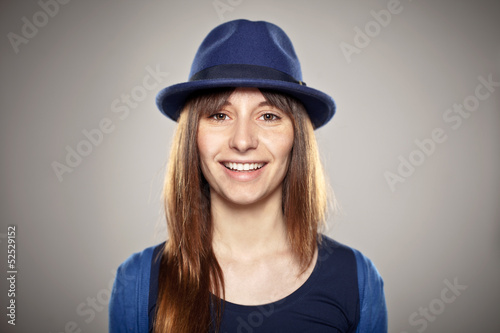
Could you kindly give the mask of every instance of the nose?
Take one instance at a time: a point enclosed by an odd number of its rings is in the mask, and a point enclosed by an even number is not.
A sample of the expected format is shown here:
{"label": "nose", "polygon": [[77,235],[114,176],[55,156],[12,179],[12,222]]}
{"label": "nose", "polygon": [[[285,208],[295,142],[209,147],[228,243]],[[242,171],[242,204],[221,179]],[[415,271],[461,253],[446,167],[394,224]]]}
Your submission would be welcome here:
{"label": "nose", "polygon": [[230,148],[234,149],[240,152],[244,152],[253,149],[257,148],[258,142],[257,128],[255,128],[250,120],[241,118],[239,118],[236,123],[232,130],[232,134],[229,142]]}

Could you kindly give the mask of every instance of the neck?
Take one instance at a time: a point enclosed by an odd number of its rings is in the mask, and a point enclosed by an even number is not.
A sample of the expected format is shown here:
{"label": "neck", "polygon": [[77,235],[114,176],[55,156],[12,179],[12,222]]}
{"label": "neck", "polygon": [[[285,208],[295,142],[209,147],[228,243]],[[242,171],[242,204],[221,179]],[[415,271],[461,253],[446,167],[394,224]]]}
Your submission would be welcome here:
{"label": "neck", "polygon": [[283,251],[288,249],[286,227],[282,210],[282,202],[281,189],[264,200],[248,205],[238,205],[227,201],[217,195],[212,195],[211,200],[212,216],[214,228],[213,241],[213,247],[216,254],[228,257],[246,258],[250,259],[262,256],[277,251]]}

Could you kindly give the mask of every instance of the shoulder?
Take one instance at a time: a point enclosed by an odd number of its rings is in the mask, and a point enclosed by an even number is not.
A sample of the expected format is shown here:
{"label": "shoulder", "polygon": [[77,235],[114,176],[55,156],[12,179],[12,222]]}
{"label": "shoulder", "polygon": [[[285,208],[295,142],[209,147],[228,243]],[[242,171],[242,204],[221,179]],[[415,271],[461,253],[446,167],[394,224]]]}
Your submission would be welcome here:
{"label": "shoulder", "polygon": [[387,332],[387,312],[384,291],[384,284],[383,279],[373,262],[366,256],[358,250],[338,242],[323,234],[321,238],[320,248],[325,254],[334,253],[343,260],[345,267],[353,267],[355,262],[355,266],[359,304],[359,322],[356,332],[373,332],[378,333]]}
{"label": "shoulder", "polygon": [[158,249],[163,243],[145,249],[131,255],[118,267],[111,295],[109,306],[109,332],[133,331],[142,332],[145,325],[147,331],[149,286],[151,263],[155,249]]}
{"label": "shoulder", "polygon": [[[357,281],[360,298],[367,294],[367,289],[376,285],[383,287],[383,280],[376,267],[372,261],[360,251],[356,249],[341,243],[325,235],[321,234],[319,243],[318,260],[330,271],[334,271],[338,274],[342,274],[344,275],[349,271]],[[338,271],[338,267],[342,267],[342,270]]]}
{"label": "shoulder", "polygon": [[339,255],[351,260],[356,258],[353,257],[354,253],[352,248],[337,241],[321,233],[318,237],[318,243],[319,251],[323,253],[324,259],[332,254]]}
{"label": "shoulder", "polygon": [[141,287],[137,285],[146,281],[149,283],[149,279],[150,273],[152,256],[154,251],[159,245],[155,245],[138,252],[132,254],[123,262],[119,266],[117,270],[113,292],[121,294],[126,292],[129,297],[132,290]]}
{"label": "shoulder", "polygon": [[123,277],[125,278],[133,276],[139,277],[146,272],[149,276],[149,270],[151,266],[151,262],[153,254],[164,244],[164,242],[159,244],[149,247],[141,251],[134,253],[128,257],[125,261],[120,264],[117,271],[117,277]]}
{"label": "shoulder", "polygon": [[362,282],[367,282],[364,280],[373,281],[378,281],[383,284],[382,279],[376,267],[372,261],[360,251],[356,249],[341,243],[325,235],[320,235],[320,246],[319,244],[320,251],[324,253],[323,256],[334,253],[338,256],[345,258],[345,260],[355,261],[358,278],[361,278]]}

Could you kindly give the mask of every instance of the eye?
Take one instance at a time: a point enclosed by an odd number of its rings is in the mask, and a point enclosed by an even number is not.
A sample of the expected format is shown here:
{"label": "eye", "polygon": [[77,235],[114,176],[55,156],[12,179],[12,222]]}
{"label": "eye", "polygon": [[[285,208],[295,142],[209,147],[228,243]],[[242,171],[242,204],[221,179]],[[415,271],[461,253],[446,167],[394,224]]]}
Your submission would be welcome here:
{"label": "eye", "polygon": [[266,113],[262,115],[261,118],[266,121],[273,121],[281,119],[280,117],[274,114],[270,113]]}
{"label": "eye", "polygon": [[229,118],[226,114],[222,113],[214,113],[216,114],[212,114],[209,118],[210,118],[216,121],[221,121],[225,120]]}

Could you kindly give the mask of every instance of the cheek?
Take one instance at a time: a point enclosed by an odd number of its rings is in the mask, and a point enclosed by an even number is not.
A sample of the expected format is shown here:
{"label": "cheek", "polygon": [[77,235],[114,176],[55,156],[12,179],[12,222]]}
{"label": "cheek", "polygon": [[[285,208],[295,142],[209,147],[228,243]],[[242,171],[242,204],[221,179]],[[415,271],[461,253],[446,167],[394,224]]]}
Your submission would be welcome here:
{"label": "cheek", "polygon": [[210,131],[205,131],[201,126],[198,131],[197,144],[200,159],[200,163],[202,171],[205,177],[207,178],[210,176],[206,173],[210,172],[210,166],[213,167],[213,163],[216,157],[219,152],[221,147],[221,143],[219,138]]}
{"label": "cheek", "polygon": [[291,152],[293,147],[294,139],[294,131],[292,126],[290,123],[290,127],[286,134],[283,136],[282,147],[281,145],[281,150],[284,156],[286,156],[286,170],[288,170],[290,165],[291,156]]}
{"label": "cheek", "polygon": [[289,159],[291,155],[291,151],[293,146],[294,137],[293,128],[289,128],[281,133],[272,139],[273,145],[270,147],[273,147],[275,157],[279,157]]}
{"label": "cheek", "polygon": [[210,138],[202,131],[204,130],[200,130],[198,131],[197,144],[201,166],[203,172],[205,175],[205,168],[206,162],[208,159],[210,155],[210,146],[208,143],[210,142]]}

